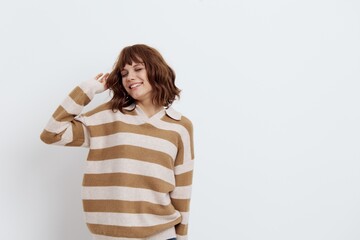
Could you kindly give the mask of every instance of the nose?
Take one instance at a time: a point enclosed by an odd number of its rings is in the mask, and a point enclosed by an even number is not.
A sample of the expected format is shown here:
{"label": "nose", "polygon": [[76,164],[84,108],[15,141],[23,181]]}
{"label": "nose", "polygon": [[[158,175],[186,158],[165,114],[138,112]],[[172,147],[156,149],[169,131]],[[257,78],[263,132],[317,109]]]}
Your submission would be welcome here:
{"label": "nose", "polygon": [[135,72],[133,70],[129,70],[127,78],[128,81],[136,79],[135,78]]}

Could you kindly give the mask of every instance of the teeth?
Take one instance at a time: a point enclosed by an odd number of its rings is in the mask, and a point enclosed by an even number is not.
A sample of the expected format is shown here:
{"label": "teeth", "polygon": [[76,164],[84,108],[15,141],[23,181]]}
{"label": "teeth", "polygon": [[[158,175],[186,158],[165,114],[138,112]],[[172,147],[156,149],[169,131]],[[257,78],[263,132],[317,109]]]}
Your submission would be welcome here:
{"label": "teeth", "polygon": [[137,83],[137,84],[130,85],[129,88],[131,89],[135,87],[137,87],[141,85],[141,83]]}

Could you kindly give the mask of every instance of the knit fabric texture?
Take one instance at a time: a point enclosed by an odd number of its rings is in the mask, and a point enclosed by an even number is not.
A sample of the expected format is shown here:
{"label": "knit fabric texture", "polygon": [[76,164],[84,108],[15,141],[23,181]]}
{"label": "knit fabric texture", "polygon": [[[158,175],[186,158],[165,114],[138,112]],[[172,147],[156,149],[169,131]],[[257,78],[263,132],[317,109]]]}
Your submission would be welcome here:
{"label": "knit fabric texture", "polygon": [[151,237],[175,227],[177,240],[187,240],[189,210],[194,163],[193,130],[191,121],[171,107],[162,110],[149,118],[140,107],[134,104],[124,108],[124,113],[119,111],[113,112],[109,101],[86,113],[82,113],[83,108],[92,100],[95,94],[104,91],[103,85],[96,80],[92,79],[82,83],[73,90],[56,110],[53,114],[40,137],[43,142],[56,145],[88,147],[89,151],[84,172],[82,191],[83,206],[86,223],[95,239],[110,240],[127,240],[146,239],[162,240],[176,236]]}

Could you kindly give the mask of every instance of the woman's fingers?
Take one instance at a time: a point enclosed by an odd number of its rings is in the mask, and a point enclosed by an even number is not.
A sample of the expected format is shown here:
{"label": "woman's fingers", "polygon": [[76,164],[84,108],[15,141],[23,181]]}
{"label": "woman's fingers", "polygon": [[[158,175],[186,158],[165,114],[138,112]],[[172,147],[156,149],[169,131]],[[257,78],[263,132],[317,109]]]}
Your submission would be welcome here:
{"label": "woman's fingers", "polygon": [[94,77],[96,78],[94,79],[98,80],[103,74],[104,73],[100,73]]}
{"label": "woman's fingers", "polygon": [[106,80],[109,75],[109,73],[106,73],[106,74],[102,76],[99,80],[99,81],[103,83],[104,82],[106,82]]}
{"label": "woman's fingers", "polygon": [[108,73],[102,74],[104,73],[100,73],[95,76],[95,80],[100,81],[98,82],[102,83],[106,90],[108,88],[107,85],[107,79],[110,74]]}
{"label": "woman's fingers", "polygon": [[107,79],[109,75],[109,73],[107,73],[103,75],[100,77],[99,77],[98,81],[103,84],[103,85],[105,88],[105,89],[109,88],[107,86]]}
{"label": "woman's fingers", "polygon": [[102,83],[106,82],[107,77],[108,79],[109,73],[104,74],[102,73],[98,73],[100,74],[96,75],[95,79]]}

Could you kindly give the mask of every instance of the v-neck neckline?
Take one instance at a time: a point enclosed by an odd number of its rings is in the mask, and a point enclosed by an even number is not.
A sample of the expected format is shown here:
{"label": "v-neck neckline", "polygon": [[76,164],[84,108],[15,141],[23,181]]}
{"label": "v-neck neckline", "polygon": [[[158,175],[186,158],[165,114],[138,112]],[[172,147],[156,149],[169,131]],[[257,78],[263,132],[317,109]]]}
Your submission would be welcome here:
{"label": "v-neck neckline", "polygon": [[153,120],[159,119],[165,115],[165,109],[163,108],[159,111],[150,117],[147,116],[147,115],[140,106],[136,105],[135,108],[135,110],[138,116],[145,122],[149,122]]}

